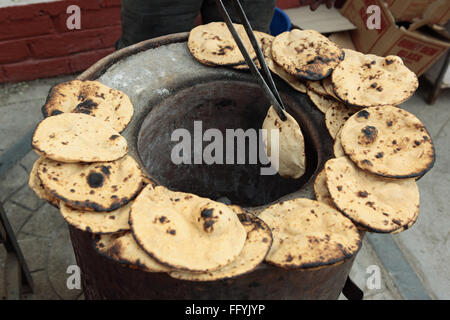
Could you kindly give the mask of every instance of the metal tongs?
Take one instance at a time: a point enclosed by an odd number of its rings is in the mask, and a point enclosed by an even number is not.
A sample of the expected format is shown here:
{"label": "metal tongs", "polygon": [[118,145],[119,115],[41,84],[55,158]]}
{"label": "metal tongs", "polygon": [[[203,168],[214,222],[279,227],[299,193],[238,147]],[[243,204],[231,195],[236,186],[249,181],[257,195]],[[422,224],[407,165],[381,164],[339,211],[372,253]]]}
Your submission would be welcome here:
{"label": "metal tongs", "polygon": [[216,0],[217,5],[220,12],[243,56],[253,75],[263,90],[266,96],[272,104],[281,120],[283,121],[287,120],[285,113],[285,108],[267,65],[263,54],[254,34],[251,26],[239,1],[240,0],[231,0],[232,3],[244,27],[258,58],[263,74],[262,75],[251,58],[234,26],[228,13],[222,1],[223,0]]}

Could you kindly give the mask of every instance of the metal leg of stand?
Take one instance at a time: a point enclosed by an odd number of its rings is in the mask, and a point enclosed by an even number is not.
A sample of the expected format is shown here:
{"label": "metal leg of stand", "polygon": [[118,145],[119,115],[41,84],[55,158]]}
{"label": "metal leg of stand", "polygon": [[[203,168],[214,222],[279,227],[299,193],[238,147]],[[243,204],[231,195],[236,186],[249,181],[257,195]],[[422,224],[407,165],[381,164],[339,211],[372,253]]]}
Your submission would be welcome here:
{"label": "metal leg of stand", "polygon": [[5,264],[5,280],[6,298],[12,300],[21,298],[22,293],[29,293],[33,292],[33,281],[27,265],[17,241],[16,237],[1,203],[0,204],[0,244],[2,242],[7,252]]}

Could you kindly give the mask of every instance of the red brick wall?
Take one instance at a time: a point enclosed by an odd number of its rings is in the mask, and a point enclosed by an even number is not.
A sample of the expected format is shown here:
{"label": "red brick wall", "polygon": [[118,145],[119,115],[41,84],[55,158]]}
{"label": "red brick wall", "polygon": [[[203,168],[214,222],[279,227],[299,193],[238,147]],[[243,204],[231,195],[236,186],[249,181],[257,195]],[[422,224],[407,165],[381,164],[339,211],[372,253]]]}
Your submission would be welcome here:
{"label": "red brick wall", "polygon": [[[21,81],[64,74],[70,74],[84,70],[101,58],[114,51],[114,44],[121,34],[120,21],[120,0],[63,0],[54,2],[33,4],[28,5],[0,8],[0,83]],[[71,14],[66,13],[67,7],[74,4],[78,5],[81,10],[81,30],[69,30],[66,25],[66,20]]]}
{"label": "red brick wall", "polygon": [[[65,74],[70,74],[83,71],[103,57],[114,51],[114,44],[121,34],[120,19],[120,6],[121,0],[61,0],[61,1],[0,8],[0,83],[22,81]],[[74,4],[78,5],[81,10],[81,30],[69,30],[65,24],[70,15],[66,13],[67,7]],[[283,9],[298,6],[298,0],[278,0],[276,5]]]}

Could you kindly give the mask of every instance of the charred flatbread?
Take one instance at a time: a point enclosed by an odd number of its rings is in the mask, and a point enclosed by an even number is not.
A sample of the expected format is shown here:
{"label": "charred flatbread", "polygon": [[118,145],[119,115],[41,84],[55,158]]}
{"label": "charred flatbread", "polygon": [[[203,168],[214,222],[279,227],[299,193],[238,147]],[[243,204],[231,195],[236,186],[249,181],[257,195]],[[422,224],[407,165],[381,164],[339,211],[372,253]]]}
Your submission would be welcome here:
{"label": "charred flatbread", "polygon": [[[300,126],[297,122],[288,112],[284,112],[287,119],[286,121],[282,121],[273,107],[271,106],[263,123],[263,129],[266,130],[267,136],[263,136],[267,155],[272,161],[272,166],[278,155],[278,173],[283,177],[298,179],[305,173],[306,163],[304,139]],[[272,139],[273,134],[272,130],[278,130],[278,142],[276,139]]]}
{"label": "charred flatbread", "polygon": [[44,187],[50,193],[70,206],[77,209],[90,211],[107,212],[115,210],[125,205],[136,197],[143,187],[143,174],[138,164],[132,157],[127,155],[123,158],[112,162],[86,163],[64,163],[55,161],[48,159],[44,159],[39,166],[38,173]]}
{"label": "charred flatbread", "polygon": [[57,161],[68,162],[89,162],[112,161],[123,157],[127,152],[127,141],[116,131],[103,121],[99,119],[85,114],[67,113],[63,113],[58,115],[46,118],[37,126],[32,139],[32,147],[38,154],[50,159]]}
{"label": "charred flatbread", "polygon": [[97,252],[117,262],[149,272],[169,272],[171,269],[157,262],[153,259],[138,245],[133,237],[132,232],[126,232],[111,234],[107,234],[97,235],[94,242],[94,247]]}
{"label": "charred flatbread", "polygon": [[368,108],[360,111],[351,117],[343,127],[341,135],[341,143],[345,152],[356,165],[362,169],[381,176],[396,178],[418,177],[424,174],[433,166],[435,159],[434,146],[430,135],[420,120],[412,114],[400,108],[389,106]]}
{"label": "charred flatbread", "polygon": [[342,127],[350,117],[354,114],[356,110],[354,108],[346,106],[346,105],[337,101],[333,101],[330,108],[326,111],[325,116],[325,124],[332,138],[335,139],[337,134]]}
{"label": "charred flatbread", "polygon": [[306,84],[309,91],[312,91],[318,95],[325,97],[326,97],[329,95],[323,86],[321,81],[306,81]]}
{"label": "charred flatbread", "polygon": [[[246,65],[245,60],[229,30],[224,22],[212,22],[207,24],[198,26],[191,30],[188,40],[188,47],[192,55],[200,62],[207,65],[226,66]],[[244,28],[241,24],[234,24],[236,29],[252,59],[256,59],[256,54],[253,48]]]}
{"label": "charred flatbread", "polygon": [[331,76],[329,76],[321,81],[322,83],[322,85],[327,95],[328,96],[336,100],[340,101],[340,99],[336,96],[334,92],[333,87],[331,80]]}
{"label": "charred flatbread", "polygon": [[414,179],[391,179],[381,177],[364,172],[357,167],[346,157],[340,157],[340,158],[328,160],[325,166],[326,179],[329,192],[337,208],[357,224],[362,226],[373,232],[388,233],[395,231],[409,224],[415,217],[419,209],[419,191],[416,183]]}
{"label": "charred flatbread", "polygon": [[325,171],[323,169],[316,177],[314,185],[314,190],[316,198],[317,201],[322,202],[334,208],[334,203],[328,190],[326,179]]}
{"label": "charred flatbread", "polygon": [[346,155],[342,147],[341,141],[341,137],[342,127],[338,132],[334,141],[333,148],[333,150],[335,158],[338,158]]}
{"label": "charred flatbread", "polygon": [[418,80],[416,75],[404,65],[402,59],[397,56],[393,56],[381,57],[369,54],[367,55],[348,49],[344,49],[346,57],[336,68],[333,72],[331,78],[334,92],[338,98],[348,104],[365,107],[384,105],[398,105],[410,98],[414,93],[418,87]]}
{"label": "charred flatbread", "polygon": [[328,96],[323,96],[314,92],[314,91],[308,89],[307,93],[309,97],[314,104],[322,113],[326,114],[329,109],[347,110],[355,112],[358,109],[350,108],[341,102],[338,101]]}
{"label": "charred flatbread", "polygon": [[273,244],[266,258],[266,262],[285,268],[313,268],[336,263],[353,256],[359,250],[361,243],[360,236],[355,225],[338,211],[330,206],[319,201],[298,198],[273,205],[261,212],[259,216],[272,230]]}
{"label": "charred flatbread", "polygon": [[97,212],[75,209],[67,205],[62,201],[60,201],[60,212],[67,223],[80,230],[97,234],[102,234],[115,233],[129,230],[129,214],[131,203],[110,212]]}
{"label": "charred flatbread", "polygon": [[131,207],[130,218],[131,229],[138,244],[152,257],[159,263],[178,269],[197,272],[203,272],[216,270],[232,262],[239,254],[243,248],[246,237],[246,232],[234,211],[226,205],[206,198],[202,198],[192,194],[171,191],[163,187],[158,186],[154,188],[145,188],[137,198]]}
{"label": "charred flatbread", "polygon": [[59,199],[58,199],[45,189],[38,175],[38,168],[44,157],[39,157],[34,163],[30,172],[28,184],[29,186],[35,193],[39,198],[48,202],[54,206],[59,208]]}
{"label": "charred flatbread", "polygon": [[247,237],[243,248],[239,255],[230,263],[215,271],[198,273],[199,272],[176,271],[170,272],[170,276],[179,279],[193,281],[211,281],[227,279],[242,275],[254,270],[259,264],[263,262],[272,244],[272,237],[270,229],[262,220],[251,214],[245,213],[238,214],[238,216],[247,233]]}
{"label": "charred flatbread", "polygon": [[296,77],[307,80],[320,80],[330,75],[333,70],[341,61],[344,57],[344,52],[338,46],[315,30],[305,30],[293,29],[292,31],[282,33],[275,38],[272,45],[272,51],[273,57],[276,63],[283,67],[285,71]]}
{"label": "charred flatbread", "polygon": [[62,113],[81,113],[93,116],[106,122],[116,131],[121,132],[126,128],[133,115],[134,109],[130,99],[126,94],[118,90],[109,87],[97,81],[87,81],[73,80],[55,85],[50,91],[44,106],[41,108],[45,118]]}
{"label": "charred flatbread", "polygon": [[272,55],[272,48],[271,50],[273,38],[262,38],[262,44],[263,48],[262,48],[267,65],[270,70],[277,75],[286,82],[294,89],[302,93],[306,93],[307,89],[304,81],[297,78],[286,72],[284,69],[274,62]]}

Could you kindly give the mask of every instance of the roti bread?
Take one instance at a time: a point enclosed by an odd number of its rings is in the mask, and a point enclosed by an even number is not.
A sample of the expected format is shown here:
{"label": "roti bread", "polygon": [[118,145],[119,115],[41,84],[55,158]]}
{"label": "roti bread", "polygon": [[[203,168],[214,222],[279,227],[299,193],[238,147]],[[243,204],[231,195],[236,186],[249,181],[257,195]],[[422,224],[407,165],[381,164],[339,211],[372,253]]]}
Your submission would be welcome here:
{"label": "roti bread", "polygon": [[284,69],[274,62],[272,55],[272,42],[274,37],[270,38],[262,38],[263,53],[268,67],[273,73],[277,75],[287,83],[294,89],[305,94],[307,90],[305,83],[301,80],[293,76],[285,71]]}
{"label": "roti bread", "polygon": [[321,96],[327,97],[329,95],[323,86],[321,81],[313,81],[308,80],[306,83],[308,89]]}
{"label": "roti bread", "polygon": [[326,114],[327,111],[332,108],[334,109],[345,110],[349,110],[356,111],[356,109],[352,108],[350,108],[341,102],[334,99],[328,96],[323,96],[314,92],[314,91],[308,89],[307,93],[309,97],[314,104],[322,113]]}
{"label": "roti bread", "polygon": [[[197,26],[190,31],[188,42],[188,47],[191,54],[200,62],[207,65],[228,66],[245,65],[245,60],[225,22],[212,22],[207,24]],[[252,59],[256,59],[256,54],[253,48],[244,28],[241,24],[233,24],[237,31]]]}
{"label": "roti bread", "polygon": [[94,241],[94,247],[97,252],[108,258],[118,262],[132,267],[136,267],[147,272],[169,272],[171,269],[166,266],[160,264],[145,253],[139,246],[134,239],[132,233],[128,231],[126,232],[111,234],[107,234],[97,235]]}
{"label": "roti bread", "polygon": [[366,108],[352,116],[343,127],[341,135],[341,143],[345,152],[356,165],[364,170],[380,176],[398,178],[418,177],[426,173],[433,166],[435,159],[434,146],[430,135],[420,120],[412,114],[400,108],[390,106]]}
{"label": "roti bread", "polygon": [[314,190],[316,198],[317,201],[322,202],[334,208],[335,208],[335,206],[327,187],[325,171],[323,170],[319,172],[319,173],[316,177],[314,185]]}
{"label": "roti bread", "polygon": [[344,49],[346,57],[336,68],[331,75],[331,79],[334,92],[338,98],[348,104],[363,107],[367,107],[383,105],[398,105],[410,98],[414,93],[418,87],[418,81],[417,76],[404,65],[402,59],[397,56],[387,56],[385,58],[370,54],[366,55],[349,49]]}
{"label": "roti bread", "polygon": [[331,105],[328,109],[325,114],[325,123],[330,135],[334,139],[336,139],[336,135],[349,118],[354,114],[356,110],[354,108],[346,106],[346,105],[337,101],[333,101]]}
{"label": "roti bread", "polygon": [[326,179],[329,192],[337,208],[353,221],[373,232],[385,233],[389,233],[408,225],[415,217],[419,209],[419,191],[416,183],[414,179],[392,179],[376,176],[365,172],[356,167],[347,157],[340,157],[340,158],[328,160],[325,166]]}
{"label": "roti bread", "polygon": [[134,109],[130,99],[126,94],[118,90],[109,87],[97,81],[87,81],[73,80],[55,85],[51,89],[42,110],[44,117],[48,117],[62,113],[83,113],[95,117],[104,121],[109,124],[112,128],[120,133],[124,130],[130,121],[133,115]]}
{"label": "roti bread", "polygon": [[412,219],[407,225],[392,232],[390,233],[393,234],[398,234],[409,229],[414,225],[418,218],[419,214],[419,210],[417,210],[415,215]]}
{"label": "roti bread", "polygon": [[160,186],[153,188],[145,188],[137,198],[131,207],[130,218],[131,229],[138,244],[152,257],[159,263],[178,269],[197,272],[217,270],[233,261],[240,253],[244,245],[247,234],[234,211],[226,205],[206,198],[202,198],[195,195],[181,192],[173,192]]}
{"label": "roti bread", "polygon": [[48,159],[44,159],[39,166],[38,173],[44,187],[50,193],[70,206],[81,210],[103,212],[109,212],[117,209],[125,205],[136,197],[143,187],[143,174],[138,164],[132,157],[128,155],[120,159],[112,162],[86,163],[64,163],[55,161]]}
{"label": "roti bread", "polygon": [[342,147],[341,141],[341,137],[342,127],[338,132],[334,141],[333,150],[335,158],[338,158],[346,155]]}
{"label": "roti bread", "polygon": [[272,230],[273,244],[265,260],[269,263],[285,268],[312,268],[334,264],[350,257],[357,253],[361,245],[360,235],[355,225],[338,211],[326,204],[314,200],[297,198],[273,205],[261,212],[259,216]]}
{"label": "roti bread", "polygon": [[327,95],[328,96],[338,101],[340,101],[340,99],[336,96],[334,92],[333,87],[331,80],[331,76],[329,76],[321,81],[322,85]]}
{"label": "roti bread", "polygon": [[[254,34],[260,46],[261,51],[264,53],[264,49],[265,43],[269,43],[271,47],[272,38],[273,40],[273,36],[262,32],[256,31],[254,31]],[[241,64],[234,66],[232,66],[233,69],[240,70],[248,70],[250,69],[246,62],[243,63],[245,64]],[[253,59],[253,61],[258,69],[261,69],[261,67],[255,51],[255,56]],[[267,60],[265,64],[268,64]]]}
{"label": "roti bread", "polygon": [[112,161],[123,157],[127,152],[127,141],[116,131],[103,121],[99,119],[85,114],[68,113],[64,113],[55,116],[49,117],[40,122],[36,129],[32,138],[32,147],[36,153],[52,160],[66,162],[91,162]]}
{"label": "roti bread", "polygon": [[320,80],[330,75],[332,71],[341,61],[344,57],[344,52],[338,46],[315,30],[304,30],[294,29],[291,31],[282,33],[273,40],[272,49],[273,59],[290,74],[299,78],[309,80]]}
{"label": "roti bread", "polygon": [[34,163],[30,172],[28,184],[29,186],[35,193],[39,198],[48,202],[54,206],[58,208],[59,208],[59,201],[60,200],[55,197],[43,187],[43,185],[38,175],[38,168],[44,157],[39,157]]}
{"label": "roti bread", "polygon": [[131,203],[129,203],[111,212],[95,212],[83,210],[78,210],[70,207],[62,201],[60,201],[60,212],[67,223],[80,230],[97,234],[102,234],[115,233],[129,230],[129,214]]}
{"label": "roti bread", "polygon": [[[273,149],[278,147],[278,172],[280,176],[288,178],[298,179],[305,173],[306,163],[304,138],[299,125],[295,119],[287,112],[284,112],[287,118],[286,122],[281,120],[272,105],[271,106],[263,123],[262,130],[266,130],[267,136],[263,136],[267,156],[271,159],[272,165],[274,164],[274,160],[270,157],[276,157],[276,153],[272,154]],[[279,137],[278,144],[272,145],[272,130],[278,130]]]}
{"label": "roti bread", "polygon": [[172,277],[178,279],[193,281],[213,281],[233,278],[247,273],[255,269],[259,264],[263,262],[272,244],[272,237],[270,229],[262,220],[251,214],[245,213],[240,213],[238,216],[247,233],[247,238],[243,248],[239,255],[232,262],[217,270],[210,272],[201,272],[173,271],[168,274]]}

